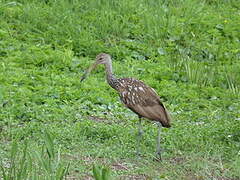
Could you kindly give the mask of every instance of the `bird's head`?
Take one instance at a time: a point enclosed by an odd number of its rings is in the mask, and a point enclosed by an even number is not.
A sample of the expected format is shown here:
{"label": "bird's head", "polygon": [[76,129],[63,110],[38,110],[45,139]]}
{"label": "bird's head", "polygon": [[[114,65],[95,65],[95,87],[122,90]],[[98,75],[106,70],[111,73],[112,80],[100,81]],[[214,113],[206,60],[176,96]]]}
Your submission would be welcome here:
{"label": "bird's head", "polygon": [[103,53],[101,53],[97,55],[96,58],[96,63],[99,64],[104,64],[108,63],[111,59],[111,56],[109,54]]}
{"label": "bird's head", "polygon": [[81,81],[83,81],[88,75],[93,70],[98,66],[96,65],[102,64],[106,64],[110,62],[111,60],[111,56],[108,54],[105,53],[101,53],[97,55],[95,61],[95,63],[90,66],[85,72],[83,76],[81,77]]}

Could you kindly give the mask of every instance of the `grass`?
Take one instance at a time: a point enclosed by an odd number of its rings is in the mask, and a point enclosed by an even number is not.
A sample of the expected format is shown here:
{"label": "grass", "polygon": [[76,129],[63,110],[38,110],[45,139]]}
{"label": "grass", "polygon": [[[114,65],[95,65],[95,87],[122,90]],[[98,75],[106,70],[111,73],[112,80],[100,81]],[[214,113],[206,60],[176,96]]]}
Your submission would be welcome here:
{"label": "grass", "polygon": [[[89,2],[72,0],[48,1],[0,1],[0,153],[0,178],[5,179],[64,179],[84,179],[96,177],[96,173],[102,173],[109,168],[113,179],[217,179],[231,180],[240,179],[240,106],[239,102],[240,76],[240,61],[239,0],[227,0],[223,1],[209,0],[200,1],[196,0],[167,1],[139,0],[106,1],[94,0]],[[80,77],[99,52],[107,52],[113,56],[113,64],[115,72],[118,76],[133,77],[143,80],[157,91],[173,116],[173,127],[162,131],[163,162],[154,162],[157,128],[154,124],[144,121],[144,137],[141,144],[142,156],[139,160],[135,155],[137,127],[137,116],[124,107],[119,101],[117,93],[108,86],[104,79],[104,68],[98,68],[84,83],[80,83]]]}
{"label": "grass", "polygon": [[62,179],[68,174],[69,162],[66,166],[61,158],[60,153],[60,149],[56,152],[54,148],[55,146],[53,141],[53,137],[46,131],[45,131],[43,136],[44,144],[40,150],[33,149],[29,150],[29,146],[25,140],[23,151],[17,146],[19,146],[17,142],[13,142],[10,152],[10,156],[2,160],[1,168],[2,172],[2,176],[4,180],[19,179],[43,179],[42,177],[44,174],[45,179]]}

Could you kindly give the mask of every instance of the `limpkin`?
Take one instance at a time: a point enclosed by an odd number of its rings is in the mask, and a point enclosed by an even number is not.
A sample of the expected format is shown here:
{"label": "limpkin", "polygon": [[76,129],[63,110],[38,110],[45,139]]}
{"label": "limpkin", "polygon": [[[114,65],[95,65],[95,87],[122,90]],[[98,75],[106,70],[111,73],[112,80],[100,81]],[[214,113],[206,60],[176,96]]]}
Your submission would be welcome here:
{"label": "limpkin", "polygon": [[143,131],[142,130],[141,119],[144,118],[157,122],[158,126],[157,147],[157,155],[160,161],[161,160],[160,137],[161,128],[162,126],[167,128],[171,127],[170,122],[170,117],[167,111],[156,92],[154,89],[148,86],[141,81],[133,78],[116,78],[113,73],[111,56],[109,54],[101,53],[96,56],[96,61],[93,65],[88,68],[80,80],[82,81],[86,78],[88,74],[100,64],[104,64],[106,71],[106,78],[109,85],[118,92],[121,100],[125,105],[128,108],[137,114],[139,118],[138,136],[137,141],[137,152],[139,155],[139,143],[140,143]]}

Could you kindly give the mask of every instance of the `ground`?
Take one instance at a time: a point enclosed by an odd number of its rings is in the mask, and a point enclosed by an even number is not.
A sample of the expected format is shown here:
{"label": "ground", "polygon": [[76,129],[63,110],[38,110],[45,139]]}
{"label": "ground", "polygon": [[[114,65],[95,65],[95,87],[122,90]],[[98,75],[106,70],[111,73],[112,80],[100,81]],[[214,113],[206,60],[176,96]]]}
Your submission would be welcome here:
{"label": "ground", "polygon": [[[4,179],[38,179],[44,176],[47,179],[94,179],[93,165],[108,168],[113,179],[164,179],[203,180],[207,179],[228,180],[240,180],[240,105],[239,101],[240,77],[240,31],[240,5],[238,0],[217,1],[213,0],[176,0],[163,1],[143,0],[101,1],[97,0],[87,1],[64,0],[56,1],[39,1],[35,0],[25,1],[9,1],[5,0],[0,2],[0,144],[0,176]],[[87,67],[94,62],[95,56],[102,51],[112,55],[114,71],[117,77],[133,77],[141,80],[156,90],[172,115],[172,128],[162,128],[161,140],[163,162],[154,161],[156,144],[157,126],[146,119],[143,123],[144,138],[141,143],[141,157],[136,157],[137,116],[129,110],[120,102],[117,92],[110,88],[105,79],[104,67],[100,66],[82,83],[80,79]]]}

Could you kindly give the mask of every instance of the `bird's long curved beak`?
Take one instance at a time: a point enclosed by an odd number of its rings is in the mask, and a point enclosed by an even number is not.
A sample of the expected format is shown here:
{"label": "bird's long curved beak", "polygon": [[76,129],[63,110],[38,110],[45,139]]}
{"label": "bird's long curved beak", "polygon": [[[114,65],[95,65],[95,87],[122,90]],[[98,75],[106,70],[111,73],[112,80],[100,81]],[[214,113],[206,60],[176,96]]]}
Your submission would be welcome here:
{"label": "bird's long curved beak", "polygon": [[85,72],[81,78],[80,81],[82,82],[85,78],[86,80],[87,76],[91,73],[91,71],[95,69],[98,64],[96,62],[90,66]]}

